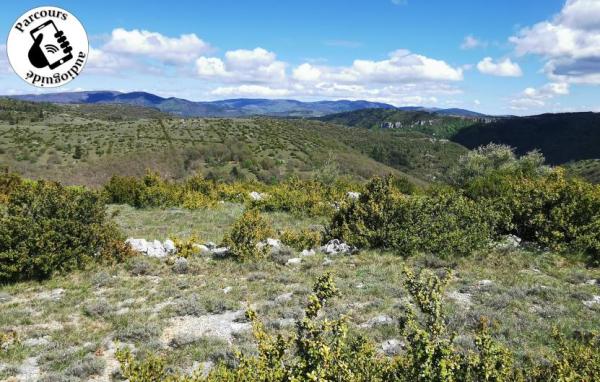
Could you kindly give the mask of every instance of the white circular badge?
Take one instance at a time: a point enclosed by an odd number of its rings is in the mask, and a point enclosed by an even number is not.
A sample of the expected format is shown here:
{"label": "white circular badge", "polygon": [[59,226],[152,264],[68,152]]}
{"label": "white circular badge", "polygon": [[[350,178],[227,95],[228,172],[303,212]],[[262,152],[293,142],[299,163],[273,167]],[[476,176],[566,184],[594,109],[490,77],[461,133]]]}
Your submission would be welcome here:
{"label": "white circular badge", "polygon": [[23,14],[15,23],[9,33],[7,43],[8,58],[13,69],[22,79],[34,86],[48,88],[61,86],[71,81],[81,73],[88,57],[89,46],[86,32],[78,19],[69,12],[61,8],[50,6],[43,6],[31,10]]}

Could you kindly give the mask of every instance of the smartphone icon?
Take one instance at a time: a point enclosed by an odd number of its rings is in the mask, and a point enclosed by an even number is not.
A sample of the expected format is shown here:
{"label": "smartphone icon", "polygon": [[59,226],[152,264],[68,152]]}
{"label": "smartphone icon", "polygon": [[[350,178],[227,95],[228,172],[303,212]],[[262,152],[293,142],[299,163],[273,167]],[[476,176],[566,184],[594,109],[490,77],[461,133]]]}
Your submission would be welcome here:
{"label": "smartphone icon", "polygon": [[53,69],[72,59],[71,47],[64,49],[61,48],[61,43],[64,44],[65,38],[58,42],[58,39],[64,34],[59,31],[53,21],[49,20],[31,30],[30,34],[35,41],[38,35],[42,33],[43,37],[40,47],[43,51],[49,63],[49,68]]}

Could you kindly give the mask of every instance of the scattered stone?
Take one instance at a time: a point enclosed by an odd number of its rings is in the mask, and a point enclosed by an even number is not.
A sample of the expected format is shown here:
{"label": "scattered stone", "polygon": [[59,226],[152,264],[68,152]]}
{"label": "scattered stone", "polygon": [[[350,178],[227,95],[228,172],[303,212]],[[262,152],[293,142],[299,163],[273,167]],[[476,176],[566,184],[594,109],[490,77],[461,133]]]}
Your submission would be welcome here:
{"label": "scattered stone", "polygon": [[204,254],[208,254],[211,252],[207,246],[202,244],[193,244],[193,247],[197,250],[199,254],[203,255]]}
{"label": "scattered stone", "polygon": [[[585,284],[590,285],[597,285],[599,284],[598,280],[594,279],[590,279],[585,282]],[[2,301],[1,298],[0,296],[0,301]]]}
{"label": "scattered stone", "polygon": [[37,295],[37,298],[43,300],[48,300],[57,301],[61,299],[65,291],[65,290],[61,288],[57,288],[50,291],[46,291],[42,292]]}
{"label": "scattered stone", "polygon": [[164,344],[171,345],[175,338],[178,344],[182,341],[189,343],[196,341],[205,336],[217,337],[226,341],[230,344],[232,344],[233,334],[245,331],[251,328],[251,324],[247,322],[236,322],[244,316],[244,310],[237,311],[229,311],[221,314],[198,316],[183,316],[175,317],[170,320],[170,324],[163,333],[162,340]]}
{"label": "scattered stone", "polygon": [[28,357],[22,363],[18,370],[19,374],[15,377],[17,381],[35,381],[39,380],[40,374],[40,370],[38,364],[37,357]]}
{"label": "scattered stone", "polygon": [[176,252],[176,248],[175,244],[172,240],[168,239],[164,241],[163,246],[166,251],[171,254],[175,253]]}
{"label": "scattered stone", "polygon": [[488,279],[484,279],[477,282],[477,286],[481,288],[489,287],[493,285],[493,281]]}
{"label": "scattered stone", "polygon": [[230,286],[228,286],[222,289],[222,290],[224,294],[228,294],[233,288]]}
{"label": "scattered stone", "polygon": [[583,303],[586,307],[591,308],[595,305],[600,305],[600,295],[594,295],[591,300],[585,301],[583,301]]}
{"label": "scattered stone", "polygon": [[291,258],[289,259],[288,259],[286,264],[289,265],[297,265],[301,263],[302,261],[302,259],[300,258]]}
{"label": "scattered stone", "polygon": [[217,247],[209,251],[211,254],[216,257],[223,257],[227,256],[230,250],[228,247]]}
{"label": "scattered stone", "polygon": [[141,253],[146,256],[151,257],[162,258],[167,256],[168,252],[160,241],[156,240],[150,242],[145,239],[128,238],[125,242],[130,245],[132,249],[137,251]]}
{"label": "scattered stone", "polygon": [[48,335],[43,337],[35,338],[29,338],[23,341],[22,344],[27,347],[42,346],[44,346],[50,343]]}
{"label": "scattered stone", "polygon": [[277,239],[267,238],[266,242],[267,244],[268,245],[274,248],[278,248],[281,247],[282,244],[280,240]]}
{"label": "scattered stone", "polygon": [[325,258],[322,264],[324,266],[328,266],[332,264],[333,262],[334,261],[328,258]]}
{"label": "scattered stone", "polygon": [[10,301],[11,299],[12,301],[12,296],[9,294],[5,292],[0,292],[0,303],[5,303]]}
{"label": "scattered stone", "polygon": [[280,295],[276,297],[274,301],[277,303],[281,303],[290,301],[292,299],[293,293],[294,292],[288,292],[290,293],[285,293]]}
{"label": "scattered stone", "polygon": [[338,239],[332,239],[326,245],[319,247],[320,251],[324,253],[329,255],[342,254],[349,254],[355,252],[357,248],[352,247]]}
{"label": "scattered stone", "polygon": [[255,191],[249,193],[250,198],[255,201],[259,201],[264,199],[266,195]]}
{"label": "scattered stone", "polygon": [[383,353],[389,356],[393,356],[399,354],[402,350],[406,344],[402,341],[397,339],[390,339],[381,343],[380,346]]}
{"label": "scattered stone", "polygon": [[357,192],[347,192],[347,195],[348,199],[354,200],[358,200],[360,197],[361,193]]}
{"label": "scattered stone", "polygon": [[379,315],[370,319],[366,322],[360,325],[360,327],[365,328],[370,328],[376,326],[391,324],[395,321],[389,316],[385,315]]}
{"label": "scattered stone", "polygon": [[122,315],[127,314],[130,310],[130,308],[128,307],[123,307],[115,311],[115,315]]}
{"label": "scattered stone", "polygon": [[453,300],[459,305],[460,305],[465,308],[469,308],[470,307],[472,303],[471,298],[472,298],[471,294],[467,293],[462,293],[458,291],[454,291],[447,294],[447,297]]}
{"label": "scattered stone", "polygon": [[315,253],[314,249],[304,249],[299,255],[303,257],[314,256],[316,252]]}
{"label": "scattered stone", "polygon": [[187,259],[182,257],[178,257],[175,261],[172,268],[175,273],[179,274],[183,274],[187,273],[189,266],[188,260]]}
{"label": "scattered stone", "polygon": [[499,249],[515,249],[519,247],[522,241],[522,239],[516,236],[511,234],[504,237],[502,241],[495,243],[495,247]]}

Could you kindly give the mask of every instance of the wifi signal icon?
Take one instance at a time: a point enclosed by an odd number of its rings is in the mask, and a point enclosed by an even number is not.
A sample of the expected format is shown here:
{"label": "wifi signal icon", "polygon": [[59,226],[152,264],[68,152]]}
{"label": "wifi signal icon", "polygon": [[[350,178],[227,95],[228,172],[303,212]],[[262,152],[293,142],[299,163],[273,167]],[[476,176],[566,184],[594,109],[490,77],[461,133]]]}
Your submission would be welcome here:
{"label": "wifi signal icon", "polygon": [[50,44],[46,44],[45,47],[48,52],[53,54],[59,51],[59,48],[54,45]]}

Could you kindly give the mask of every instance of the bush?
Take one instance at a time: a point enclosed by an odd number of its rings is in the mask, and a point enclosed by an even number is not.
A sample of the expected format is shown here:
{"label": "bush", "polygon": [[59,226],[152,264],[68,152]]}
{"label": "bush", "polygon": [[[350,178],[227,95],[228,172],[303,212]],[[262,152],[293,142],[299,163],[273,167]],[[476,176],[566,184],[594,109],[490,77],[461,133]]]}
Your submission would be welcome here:
{"label": "bush", "polygon": [[268,254],[269,248],[267,245],[259,245],[260,242],[264,241],[273,234],[268,221],[260,215],[258,211],[254,210],[247,210],[240,218],[234,222],[229,233],[227,233],[224,239],[224,245],[229,247],[231,255],[238,260],[242,261],[262,259]]}
{"label": "bush", "polygon": [[345,199],[347,191],[350,191],[348,184],[338,182],[327,185],[315,180],[301,180],[297,178],[291,179],[271,187],[267,190],[268,196],[262,200],[252,201],[250,205],[263,211],[283,211],[298,215],[318,216],[323,215],[331,215],[335,209],[334,202]]}
{"label": "bush", "polygon": [[289,229],[285,229],[280,235],[280,239],[282,243],[295,249],[299,251],[306,249],[311,249],[316,247],[320,245],[322,241],[322,236],[320,232],[308,229],[304,229],[297,231]]}
{"label": "bush", "polygon": [[99,194],[79,188],[66,188],[57,183],[41,181],[22,183],[10,194],[5,208],[0,215],[0,282],[10,282],[20,280],[47,278],[56,272],[64,272],[84,267],[93,260],[106,259],[104,260],[121,259],[129,255],[128,248],[117,244],[121,239],[115,228],[107,219],[105,207]]}
{"label": "bush", "polygon": [[425,195],[406,196],[399,193],[391,184],[392,178],[374,178],[368,185],[357,201],[348,202],[335,214],[328,229],[328,237],[341,239],[356,247],[384,248],[397,250],[408,255],[418,251],[438,254],[445,257],[467,254],[487,244],[491,238],[498,218],[496,213],[482,203],[478,204],[451,189],[443,188],[437,189]]}
{"label": "bush", "polygon": [[524,239],[558,251],[570,249],[582,252],[594,263],[600,263],[600,186],[590,184],[582,180],[567,178],[562,169],[555,169],[541,176],[531,177],[494,173],[473,180],[466,185],[466,194],[479,203],[487,203],[493,206],[494,210],[501,212],[504,221],[499,228],[501,232],[514,234]]}

